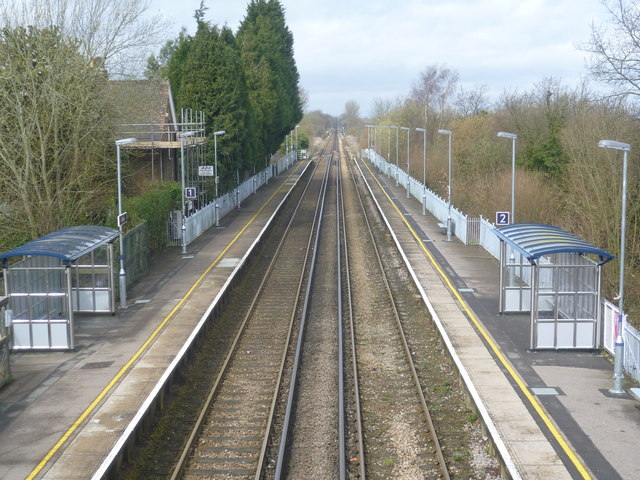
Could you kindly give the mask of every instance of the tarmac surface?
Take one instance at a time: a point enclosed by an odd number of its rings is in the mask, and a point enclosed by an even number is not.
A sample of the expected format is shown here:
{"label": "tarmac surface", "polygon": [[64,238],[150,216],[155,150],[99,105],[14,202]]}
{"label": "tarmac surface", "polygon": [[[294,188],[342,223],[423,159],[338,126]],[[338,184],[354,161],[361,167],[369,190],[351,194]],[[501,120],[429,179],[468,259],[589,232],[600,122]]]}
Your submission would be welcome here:
{"label": "tarmac surface", "polygon": [[[50,470],[59,453],[46,457],[57,443],[62,452],[71,441],[62,444],[69,429],[96,400],[105,387],[131,359],[159,325],[180,303],[196,280],[207,270],[212,258],[216,258],[275,190],[286,183],[290,170],[281,174],[243,203],[243,208],[223,219],[223,228],[212,228],[190,246],[185,256],[172,249],[152,261],[150,272],[129,291],[129,308],[113,316],[76,316],[76,350],[71,352],[14,353],[10,362],[14,381],[0,390],[0,479],[41,478]],[[637,451],[640,437],[640,403],[634,396],[612,397],[608,393],[613,377],[612,362],[595,351],[529,351],[529,315],[498,315],[498,262],[480,247],[464,245],[457,240],[446,242],[446,234],[431,214],[423,216],[420,203],[414,199],[406,199],[405,189],[379,173],[378,178],[412,227],[424,237],[426,246],[513,366],[591,476],[581,475],[540,418],[537,423],[551,443],[573,478],[640,479],[640,456]],[[523,393],[520,398],[535,418],[537,414]],[[557,478],[550,474],[545,479]],[[37,467],[38,473],[30,476]]]}

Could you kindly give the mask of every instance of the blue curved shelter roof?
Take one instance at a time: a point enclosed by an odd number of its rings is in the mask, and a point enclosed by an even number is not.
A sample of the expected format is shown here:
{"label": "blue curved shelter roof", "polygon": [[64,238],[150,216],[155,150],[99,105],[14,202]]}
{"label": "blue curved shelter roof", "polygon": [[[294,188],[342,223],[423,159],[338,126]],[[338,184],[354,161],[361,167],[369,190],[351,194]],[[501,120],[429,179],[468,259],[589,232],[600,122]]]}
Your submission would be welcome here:
{"label": "blue curved shelter roof", "polygon": [[558,227],[544,224],[524,223],[517,223],[509,225],[495,227],[494,233],[502,240],[511,245],[531,261],[545,255],[567,252],[569,253],[592,254],[600,257],[600,265],[612,260],[615,256]]}
{"label": "blue curved shelter roof", "polygon": [[62,229],[22,245],[0,255],[0,260],[5,262],[10,258],[18,256],[27,256],[31,255],[55,257],[65,262],[71,262],[104,244],[113,242],[120,232],[112,228],[96,226],[74,226]]}

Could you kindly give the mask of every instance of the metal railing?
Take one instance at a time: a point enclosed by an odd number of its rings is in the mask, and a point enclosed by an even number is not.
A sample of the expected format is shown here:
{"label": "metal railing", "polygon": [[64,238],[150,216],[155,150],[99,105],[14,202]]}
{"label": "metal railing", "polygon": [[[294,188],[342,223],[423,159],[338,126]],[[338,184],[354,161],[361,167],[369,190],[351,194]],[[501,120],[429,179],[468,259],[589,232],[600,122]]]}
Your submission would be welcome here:
{"label": "metal railing", "polygon": [[[407,173],[372,150],[363,149],[361,155],[369,159],[379,171],[396,180],[398,185],[409,186],[409,195],[417,199],[420,203],[424,202],[425,208],[445,226],[448,214],[448,205],[446,201],[430,190],[417,180],[411,177],[407,180]],[[500,259],[500,239],[493,233],[494,225],[482,217],[469,217],[462,212],[452,206],[451,211],[452,225],[452,233],[467,245],[479,245],[496,259]],[[624,357],[624,368],[627,373],[636,380],[640,381],[640,332],[628,323],[623,320],[623,337],[625,344]],[[615,321],[617,317],[618,307],[603,299],[602,306],[602,347],[614,356],[615,328]]]}
{"label": "metal railing", "polygon": [[185,247],[190,244],[207,230],[216,224],[216,217],[218,222],[235,208],[240,208],[242,201],[255,193],[260,187],[268,182],[270,178],[287,169],[296,161],[296,152],[291,152],[240,184],[231,191],[224,194],[213,200],[188,216],[184,218],[184,230],[182,226],[181,211],[174,212],[168,222],[167,227],[167,242],[169,246],[182,246],[182,231],[185,235]]}

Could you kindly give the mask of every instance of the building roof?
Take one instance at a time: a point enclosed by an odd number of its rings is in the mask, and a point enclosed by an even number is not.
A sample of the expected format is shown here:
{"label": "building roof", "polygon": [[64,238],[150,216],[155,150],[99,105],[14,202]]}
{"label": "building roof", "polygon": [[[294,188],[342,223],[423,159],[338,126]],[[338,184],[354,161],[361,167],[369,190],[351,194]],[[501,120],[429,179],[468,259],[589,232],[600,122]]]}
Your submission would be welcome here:
{"label": "building roof", "polygon": [[615,256],[558,227],[544,224],[524,223],[518,223],[509,225],[495,227],[494,232],[499,238],[512,246],[530,261],[534,260],[546,255],[565,252],[583,254],[592,254],[598,256],[601,264],[611,261]]}
{"label": "building roof", "polygon": [[53,257],[65,262],[71,262],[105,244],[113,242],[120,232],[112,228],[96,226],[73,226],[56,231],[40,238],[22,245],[0,255],[0,259],[6,265],[6,261],[12,257],[33,255]]}

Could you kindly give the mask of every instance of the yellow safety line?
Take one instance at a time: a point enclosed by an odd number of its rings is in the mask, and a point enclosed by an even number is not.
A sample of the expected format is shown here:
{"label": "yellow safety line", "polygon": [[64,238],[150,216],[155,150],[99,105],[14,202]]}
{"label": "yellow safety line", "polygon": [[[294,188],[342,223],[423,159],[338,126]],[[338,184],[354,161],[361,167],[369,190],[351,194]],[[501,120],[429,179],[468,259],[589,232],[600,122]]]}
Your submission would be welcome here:
{"label": "yellow safety line", "polygon": [[294,170],[274,193],[269,198],[253,216],[196,281],[178,303],[167,315],[139,349],[120,370],[103,390],[64,434],[35,468],[25,480],[31,480],[39,473],[53,456],[75,431],[86,419],[120,379],[124,376],[133,364],[144,352],[168,322],[190,297],[206,276],[261,212],[283,188],[288,180],[295,174],[301,164],[298,164]]}
{"label": "yellow safety line", "polygon": [[466,313],[500,361],[524,394],[549,430],[585,480],[592,478],[555,426],[535,397],[530,392],[526,384],[504,356],[489,334],[454,286],[446,274],[426,247],[395,203],[387,193],[376,176],[369,167],[366,162],[362,162],[370,173],[411,233],[427,256],[446,284],[451,292],[459,302]]}

